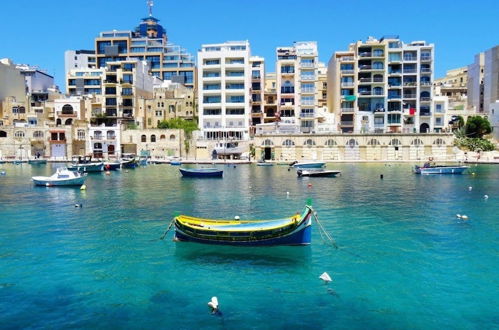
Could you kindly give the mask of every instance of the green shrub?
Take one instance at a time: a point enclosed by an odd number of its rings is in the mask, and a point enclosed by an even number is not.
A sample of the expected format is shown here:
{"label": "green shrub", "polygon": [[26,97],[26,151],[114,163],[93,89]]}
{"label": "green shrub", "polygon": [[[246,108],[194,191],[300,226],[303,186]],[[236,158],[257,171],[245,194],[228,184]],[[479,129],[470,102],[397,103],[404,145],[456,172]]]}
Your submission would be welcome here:
{"label": "green shrub", "polygon": [[495,149],[495,147],[493,143],[488,140],[479,138],[471,138],[463,137],[461,138],[457,138],[454,143],[457,147],[471,151],[479,151],[477,150],[486,151],[491,151]]}

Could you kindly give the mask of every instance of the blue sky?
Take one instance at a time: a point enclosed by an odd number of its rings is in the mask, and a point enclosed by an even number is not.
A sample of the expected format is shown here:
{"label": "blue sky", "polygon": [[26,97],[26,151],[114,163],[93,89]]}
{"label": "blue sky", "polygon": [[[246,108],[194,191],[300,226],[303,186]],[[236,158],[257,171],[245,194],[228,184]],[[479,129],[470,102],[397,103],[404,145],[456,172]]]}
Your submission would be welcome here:
{"label": "blue sky", "polygon": [[[170,41],[186,48],[195,55],[201,44],[222,42],[229,40],[250,40],[253,55],[265,56],[267,72],[274,72],[275,47],[291,45],[295,41],[314,40],[318,42],[321,61],[326,62],[335,51],[347,49],[349,43],[360,39],[365,40],[368,36],[399,35],[403,41],[424,40],[435,44],[436,53],[435,68],[437,77],[444,75],[446,70],[470,64],[475,54],[499,44],[499,0],[477,0],[473,1],[455,0],[372,1],[366,0],[251,0],[192,0],[188,1],[156,0],[153,12],[167,30]],[[55,76],[57,82],[64,90],[64,51],[68,49],[93,49],[94,39],[101,31],[116,29],[132,29],[138,25],[140,18],[147,16],[146,0],[90,0],[80,1],[58,0],[17,0],[3,2],[0,17],[1,40],[0,57],[9,57],[17,63],[26,63],[39,66]]]}

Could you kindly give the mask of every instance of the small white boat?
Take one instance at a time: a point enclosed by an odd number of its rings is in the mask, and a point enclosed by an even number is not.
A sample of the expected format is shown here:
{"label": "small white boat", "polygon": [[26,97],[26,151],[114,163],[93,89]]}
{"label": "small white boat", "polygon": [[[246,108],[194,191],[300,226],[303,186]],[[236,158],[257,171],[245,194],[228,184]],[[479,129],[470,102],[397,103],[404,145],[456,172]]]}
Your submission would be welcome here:
{"label": "small white boat", "polygon": [[305,176],[312,177],[334,177],[341,173],[340,171],[336,170],[313,169],[311,169],[307,170],[303,169],[299,169],[297,172],[298,177],[307,177]]}
{"label": "small white boat", "polygon": [[48,186],[78,186],[83,184],[86,178],[86,176],[76,171],[71,171],[66,168],[61,168],[57,169],[56,173],[49,177],[43,176],[38,176],[32,177],[32,181],[33,181],[35,185]]}
{"label": "small white boat", "polygon": [[240,155],[246,151],[244,147],[243,146],[239,146],[239,142],[235,141],[228,141],[224,142],[221,142],[217,143],[214,149],[217,155],[227,156],[228,155]]}
{"label": "small white boat", "polygon": [[289,165],[292,167],[297,168],[321,168],[325,167],[325,162],[318,161],[304,162],[298,162],[296,161]]}

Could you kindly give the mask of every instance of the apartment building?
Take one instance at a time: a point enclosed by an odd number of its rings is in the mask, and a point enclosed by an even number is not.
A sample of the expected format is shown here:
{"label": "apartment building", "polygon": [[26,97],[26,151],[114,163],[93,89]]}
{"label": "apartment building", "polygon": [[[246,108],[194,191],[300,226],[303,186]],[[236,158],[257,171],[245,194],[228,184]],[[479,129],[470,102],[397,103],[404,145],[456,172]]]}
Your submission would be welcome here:
{"label": "apartment building", "polygon": [[468,66],[468,108],[479,114],[490,115],[491,104],[495,104],[496,100],[499,100],[499,45],[476,55],[474,63]]}
{"label": "apartment building", "polygon": [[203,45],[198,54],[198,63],[200,75],[198,82],[199,124],[204,139],[213,140],[235,139],[240,140],[249,140],[249,127],[251,116],[251,81],[252,68],[250,62],[250,45],[248,41],[229,41],[224,43]]}
{"label": "apartment building", "polygon": [[254,127],[259,124],[263,123],[264,113],[264,107],[265,71],[265,67],[264,58],[256,56],[250,57],[251,77],[251,125],[253,133],[254,131]]}
{"label": "apartment building", "polygon": [[117,30],[102,32],[95,40],[95,52],[97,68],[105,67],[107,62],[124,60],[132,58],[147,62],[152,75],[165,80],[171,80],[175,82],[181,83],[189,87],[194,88],[195,84],[195,64],[193,56],[187,52],[184,48],[169,42],[165,28],[160,24],[158,19],[152,16],[151,11],[149,16],[141,20],[139,26],[132,31],[128,30],[118,31]]}
{"label": "apartment building", "polygon": [[154,87],[153,95],[153,99],[146,100],[145,123],[145,128],[156,128],[161,121],[177,118],[181,118],[187,120],[194,120],[198,116],[194,90],[179,83],[173,83],[170,81],[166,81],[159,85]]}
{"label": "apartment building", "polygon": [[350,44],[348,50],[334,53],[328,64],[328,108],[334,112],[339,123],[339,131],[346,133],[422,133],[431,132],[441,127],[435,126],[434,114],[432,110],[433,88],[434,45],[421,41],[415,41],[407,44],[401,41],[398,36],[386,36],[380,39],[370,37],[365,41],[360,41]]}
{"label": "apartment building", "polygon": [[94,50],[66,50],[65,53],[65,75],[67,76],[70,70],[74,69],[78,69],[89,68],[89,69],[96,68],[96,58]]}
{"label": "apartment building", "polygon": [[466,108],[467,98],[467,87],[468,67],[462,67],[446,71],[446,76],[434,80],[434,92],[435,96],[447,96],[449,100],[449,108],[455,110],[463,110]]}
{"label": "apartment building", "polygon": [[134,60],[107,62],[105,68],[95,69],[79,69],[71,70],[67,78],[68,94],[72,96],[94,95],[94,97],[86,107],[86,118],[90,121],[87,142],[87,149],[96,157],[104,157],[115,156],[120,153],[120,133],[121,125],[144,128],[145,100],[153,98],[153,87],[156,79],[148,73],[149,68],[146,62]]}
{"label": "apartment building", "polygon": [[265,73],[264,90],[264,123],[272,123],[276,121],[278,117],[277,116],[278,107],[277,104],[277,100],[276,77],[276,73]]}
{"label": "apartment building", "polygon": [[319,67],[317,42],[295,42],[293,46],[289,47],[280,47],[276,49],[276,80],[277,98],[278,102],[277,107],[277,115],[280,121],[299,126],[302,133],[314,133],[317,125],[318,114],[317,110],[319,101],[319,97],[318,93],[319,89],[318,68]]}

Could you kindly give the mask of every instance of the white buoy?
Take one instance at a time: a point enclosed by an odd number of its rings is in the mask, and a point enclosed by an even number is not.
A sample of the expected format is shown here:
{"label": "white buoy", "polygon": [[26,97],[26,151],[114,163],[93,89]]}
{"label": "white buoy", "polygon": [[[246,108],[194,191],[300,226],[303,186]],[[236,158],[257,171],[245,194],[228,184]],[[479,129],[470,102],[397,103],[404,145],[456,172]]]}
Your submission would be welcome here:
{"label": "white buoy", "polygon": [[239,221],[240,219],[240,217],[236,215],[234,218],[235,220]]}
{"label": "white buoy", "polygon": [[290,191],[286,192],[287,195],[291,194],[288,192]]}
{"label": "white buoy", "polygon": [[332,281],[332,279],[328,273],[326,272],[325,272],[320,276],[318,277],[323,280],[326,284],[327,283]]}
{"label": "white buoy", "polygon": [[488,195],[484,195],[484,199],[488,199],[490,197]]}
{"label": "white buoy", "polygon": [[215,297],[212,297],[210,302],[208,302],[208,306],[212,309],[212,313],[216,313],[218,311],[218,307],[219,305],[217,297],[213,296]]}
{"label": "white buoy", "polygon": [[472,189],[472,186],[469,186],[468,189],[470,191],[472,191],[473,187]]}
{"label": "white buoy", "polygon": [[459,214],[456,214],[457,219],[458,218],[459,218],[463,217]]}
{"label": "white buoy", "polygon": [[470,219],[467,217],[469,216],[464,215],[463,216],[462,214],[461,219],[466,220]]}
{"label": "white buoy", "polygon": [[84,183],[80,188],[80,190],[86,190],[86,186]]}

